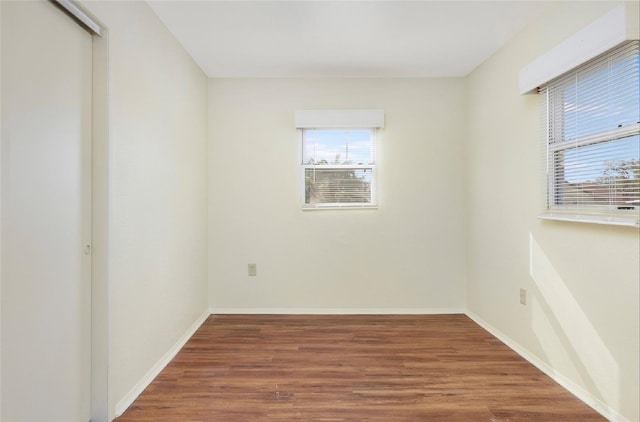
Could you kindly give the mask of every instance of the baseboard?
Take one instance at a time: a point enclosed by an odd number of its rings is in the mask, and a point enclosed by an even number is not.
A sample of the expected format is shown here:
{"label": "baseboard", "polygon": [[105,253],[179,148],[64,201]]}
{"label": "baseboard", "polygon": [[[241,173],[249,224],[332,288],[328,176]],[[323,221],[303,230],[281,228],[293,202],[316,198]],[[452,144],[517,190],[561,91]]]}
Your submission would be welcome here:
{"label": "baseboard", "polygon": [[210,313],[215,315],[226,314],[260,314],[271,315],[278,314],[301,315],[395,315],[399,314],[406,315],[456,314],[465,314],[465,310],[458,308],[214,308],[209,309]]}
{"label": "baseboard", "polygon": [[515,341],[494,327],[472,312],[467,311],[466,315],[483,328],[501,341],[506,345],[543,372],[575,396],[611,422],[628,422],[630,421],[605,403],[585,390],[570,379],[557,371],[551,366],[528,351]]}
{"label": "baseboard", "polygon": [[145,375],[116,405],[115,412],[116,417],[121,416],[127,409],[155,378],[167,365],[183,347],[190,338],[211,314],[208,310],[201,314],[197,319],[186,331],[184,334],[170,349]]}

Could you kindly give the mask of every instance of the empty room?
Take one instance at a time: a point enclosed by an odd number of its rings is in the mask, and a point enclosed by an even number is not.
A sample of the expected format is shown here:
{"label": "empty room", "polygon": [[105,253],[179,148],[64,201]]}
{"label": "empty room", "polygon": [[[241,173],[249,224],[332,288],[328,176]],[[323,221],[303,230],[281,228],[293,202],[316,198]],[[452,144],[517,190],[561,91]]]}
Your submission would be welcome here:
{"label": "empty room", "polygon": [[0,0],[0,421],[6,422],[273,421],[640,421],[640,14],[638,1],[422,1],[386,0],[192,1]]}

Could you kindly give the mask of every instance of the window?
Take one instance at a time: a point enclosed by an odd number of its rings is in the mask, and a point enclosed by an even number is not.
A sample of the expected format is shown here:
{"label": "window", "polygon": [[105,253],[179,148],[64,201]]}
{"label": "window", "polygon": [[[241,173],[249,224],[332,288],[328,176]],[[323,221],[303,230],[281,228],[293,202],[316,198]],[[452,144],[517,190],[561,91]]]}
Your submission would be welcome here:
{"label": "window", "polygon": [[376,130],[384,127],[384,110],[374,109],[329,109],[327,110],[299,110],[295,112],[295,126],[300,130],[302,142],[301,167],[301,201],[304,209],[365,208],[373,208],[377,207],[376,190]]}
{"label": "window", "polygon": [[303,207],[308,209],[327,208],[376,207],[376,154],[375,129],[318,129],[302,128],[302,151]]}
{"label": "window", "polygon": [[542,87],[545,130],[544,149],[547,213],[540,217],[566,219],[638,226],[640,203],[640,89],[639,66],[639,41],[630,41],[560,76]]}

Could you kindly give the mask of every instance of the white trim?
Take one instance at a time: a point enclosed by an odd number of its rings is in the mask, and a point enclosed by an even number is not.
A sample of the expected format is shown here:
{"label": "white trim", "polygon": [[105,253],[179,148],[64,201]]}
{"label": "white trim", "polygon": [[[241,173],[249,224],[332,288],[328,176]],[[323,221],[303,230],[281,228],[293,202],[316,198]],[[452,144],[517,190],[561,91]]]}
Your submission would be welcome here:
{"label": "white trim", "polygon": [[205,311],[186,331],[185,333],[169,350],[135,385],[116,405],[115,412],[116,417],[120,417],[136,399],[171,361],[187,342],[191,337],[210,315],[210,311]]}
{"label": "white trim", "polygon": [[91,349],[91,421],[101,422],[112,420],[113,404],[110,397],[109,388],[110,367],[109,362],[111,350],[110,341],[110,303],[111,280],[109,274],[110,237],[109,232],[110,205],[109,188],[109,105],[109,30],[103,26],[102,37],[92,36],[92,156],[91,171],[92,191],[91,198],[92,204],[91,227],[92,244],[91,259]]}
{"label": "white trim", "polygon": [[559,212],[549,212],[538,215],[538,219],[582,223],[607,225],[612,225],[630,227],[640,228],[640,222],[636,217],[624,218],[619,218],[591,215],[563,214]]}
{"label": "white trim", "polygon": [[324,203],[320,204],[311,205],[303,204],[302,206],[302,210],[305,211],[330,210],[376,210],[380,207],[377,205],[372,205],[366,204],[358,205],[358,203]]}
{"label": "white trim", "polygon": [[94,34],[101,37],[104,29],[102,25],[93,18],[90,14],[81,4],[74,0],[53,0],[70,15],[79,21],[85,26]]}
{"label": "white trim", "polygon": [[217,308],[213,307],[209,310],[212,315],[229,314],[267,314],[272,315],[277,314],[288,315],[392,315],[396,314],[403,315],[421,315],[444,314],[464,314],[465,310],[461,308]]}
{"label": "white trim", "polygon": [[313,129],[328,128],[340,129],[359,128],[384,128],[384,110],[371,110],[363,109],[359,110],[354,109],[350,110],[299,110],[295,112],[295,128],[309,128]]}
{"label": "white trim", "polygon": [[[1,229],[2,215],[2,186],[4,186],[2,179],[3,170],[2,169],[2,143],[0,140],[0,227]],[[1,317],[2,313],[2,269],[1,258],[0,260],[0,328],[2,325]],[[2,365],[0,365],[0,415],[2,415],[1,407],[2,399],[1,401],[2,393],[2,376],[1,369]],[[1,129],[2,123],[2,118],[1,120],[2,112],[2,101],[0,101],[0,134],[2,133]],[[2,97],[2,83],[1,70],[2,66],[0,66],[0,100]],[[0,362],[2,362],[2,337],[0,333]],[[2,256],[2,237],[0,234],[0,259]],[[0,4],[0,24],[2,21],[2,14],[1,12],[2,8]],[[2,45],[1,38],[2,38],[1,33],[2,31],[0,29],[0,46]]]}
{"label": "white trim", "polygon": [[527,350],[518,343],[494,327],[472,312],[467,310],[466,315],[475,322],[521,356],[530,363],[539,369],[560,385],[607,419],[612,422],[628,422],[630,421],[598,398],[594,396],[573,381]]}
{"label": "white trim", "polygon": [[580,30],[564,41],[521,69],[519,76],[519,86],[521,94],[535,93],[537,88],[557,77],[615,47],[626,41],[638,39],[637,16],[637,5],[624,4],[612,10]]}

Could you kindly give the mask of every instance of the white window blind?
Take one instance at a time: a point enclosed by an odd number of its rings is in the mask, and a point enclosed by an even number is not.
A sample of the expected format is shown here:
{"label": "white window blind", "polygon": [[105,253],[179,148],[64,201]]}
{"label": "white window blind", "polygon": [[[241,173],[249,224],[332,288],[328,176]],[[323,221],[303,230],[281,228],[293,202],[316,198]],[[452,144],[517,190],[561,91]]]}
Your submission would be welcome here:
{"label": "white window blind", "polygon": [[592,222],[638,226],[640,203],[640,104],[639,49],[638,41],[630,41],[560,76],[542,87],[545,133],[543,158],[546,180],[546,193],[547,211],[540,217]]}
{"label": "white window blind", "polygon": [[308,209],[337,208],[363,208],[376,206],[376,154],[375,129],[368,128],[364,129],[301,129],[303,146],[302,159],[303,197],[303,208]]}

